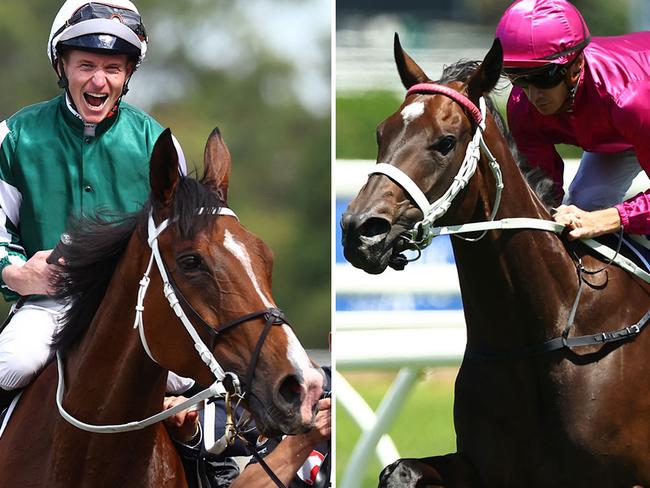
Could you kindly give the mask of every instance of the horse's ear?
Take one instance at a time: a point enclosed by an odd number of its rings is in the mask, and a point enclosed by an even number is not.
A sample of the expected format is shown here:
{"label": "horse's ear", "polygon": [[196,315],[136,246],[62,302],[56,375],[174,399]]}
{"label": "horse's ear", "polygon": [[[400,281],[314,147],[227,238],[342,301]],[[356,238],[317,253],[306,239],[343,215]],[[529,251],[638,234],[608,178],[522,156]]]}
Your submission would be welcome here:
{"label": "horse's ear", "polygon": [[468,83],[468,98],[477,104],[480,97],[485,93],[489,93],[496,85],[499,80],[501,74],[503,53],[500,41],[497,37],[480,66],[471,77]]}
{"label": "horse's ear", "polygon": [[424,72],[407,53],[403,50],[399,40],[399,36],[395,32],[394,41],[394,54],[395,60],[400,77],[403,84],[407,90],[412,86],[419,83],[424,83],[430,80]]}
{"label": "horse's ear", "polygon": [[227,194],[232,163],[229,151],[221,135],[220,131],[217,126],[211,133],[206,144],[204,155],[204,168],[205,174],[201,182],[219,194],[222,201],[227,204]]}
{"label": "horse's ear", "polygon": [[178,154],[172,138],[171,130],[168,128],[161,133],[154,146],[150,161],[150,182],[153,198],[159,203],[164,206],[168,206],[172,202],[176,188],[180,180]]}

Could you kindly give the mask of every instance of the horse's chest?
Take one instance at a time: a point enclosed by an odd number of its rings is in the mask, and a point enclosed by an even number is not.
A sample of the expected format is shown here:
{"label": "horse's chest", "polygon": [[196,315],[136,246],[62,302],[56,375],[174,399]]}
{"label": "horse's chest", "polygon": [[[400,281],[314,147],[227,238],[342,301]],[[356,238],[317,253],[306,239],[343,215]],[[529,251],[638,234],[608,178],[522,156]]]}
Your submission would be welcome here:
{"label": "horse's chest", "polygon": [[[629,385],[618,381],[615,372],[619,366],[615,355],[590,364],[580,364],[564,361],[547,366],[542,372],[534,367],[512,364],[508,365],[464,364],[457,379],[455,414],[459,450],[470,454],[485,479],[490,481],[490,486],[519,486],[515,480],[536,480],[531,486],[620,486],[620,480],[633,476],[632,465],[642,473],[649,469],[644,456],[650,446],[650,435],[645,425],[649,419],[639,413],[650,413],[650,402],[645,395],[629,395]],[[584,475],[577,476],[580,471],[590,473],[586,485]],[[645,384],[635,386],[646,392],[650,385]]]}

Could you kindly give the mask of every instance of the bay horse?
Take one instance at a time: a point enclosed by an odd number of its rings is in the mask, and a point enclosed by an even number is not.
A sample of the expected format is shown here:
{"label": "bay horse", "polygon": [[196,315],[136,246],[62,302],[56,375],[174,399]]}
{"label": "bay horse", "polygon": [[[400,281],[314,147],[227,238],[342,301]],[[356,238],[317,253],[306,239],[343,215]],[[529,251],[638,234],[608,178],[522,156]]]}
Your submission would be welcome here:
{"label": "bay horse", "polygon": [[[605,265],[581,244],[566,243],[561,234],[534,229],[511,229],[469,234],[473,240],[452,239],[467,327],[467,346],[455,384],[454,420],[457,439],[457,453],[416,459],[401,459],[384,469],[379,479],[381,487],[617,487],[650,486],[650,368],[648,358],[650,334],[642,333],[629,340],[580,348],[560,347],[546,353],[535,347],[561,335],[573,318],[572,308],[577,303],[571,337],[614,330],[636,322],[650,309],[650,285],[614,265],[597,273]],[[437,202],[454,183],[473,136],[481,129],[484,143],[500,165],[504,187],[499,208],[495,212],[499,184],[484,149],[466,186],[458,191],[446,212],[434,222],[441,226],[523,217],[551,221],[551,215],[524,177],[516,161],[518,155],[502,119],[489,99],[484,130],[477,108],[499,82],[503,52],[497,39],[481,63],[460,63],[449,68],[431,91],[427,89],[433,82],[403,50],[396,35],[395,58],[401,80],[409,92],[401,106],[378,126],[378,162],[397,168],[414,182],[429,202]],[[424,213],[410,192],[418,194],[419,189],[405,189],[398,177],[378,168],[349,205],[341,220],[345,256],[353,265],[370,273],[382,273],[387,266],[402,267],[399,256]],[[577,270],[595,271],[587,278]]]}
{"label": "bay horse", "polygon": [[[201,385],[213,385],[214,374],[196,353],[195,344],[166,300],[162,274],[153,263],[149,220],[156,226],[158,250],[180,302],[178,306],[224,370],[236,374],[246,393],[244,401],[262,431],[270,434],[303,432],[311,427],[322,388],[322,372],[312,364],[293,332],[276,309],[271,292],[272,253],[265,243],[245,229],[226,207],[231,158],[217,128],[210,136],[205,149],[204,178],[200,181],[179,175],[178,157],[168,128],[154,145],[150,163],[151,195],[143,210],[117,221],[90,219],[70,229],[71,242],[62,246],[62,261],[56,288],[72,301],[53,345],[64,361],[66,390],[61,403],[78,420],[93,424],[114,424],[139,420],[162,410],[168,370],[194,379]],[[79,429],[61,417],[54,402],[58,368],[52,362],[24,392],[0,442],[0,487],[187,487],[181,460],[162,422],[131,432],[100,434]],[[141,306],[143,343],[133,325],[136,305]],[[138,297],[144,272],[151,273],[147,295]]]}

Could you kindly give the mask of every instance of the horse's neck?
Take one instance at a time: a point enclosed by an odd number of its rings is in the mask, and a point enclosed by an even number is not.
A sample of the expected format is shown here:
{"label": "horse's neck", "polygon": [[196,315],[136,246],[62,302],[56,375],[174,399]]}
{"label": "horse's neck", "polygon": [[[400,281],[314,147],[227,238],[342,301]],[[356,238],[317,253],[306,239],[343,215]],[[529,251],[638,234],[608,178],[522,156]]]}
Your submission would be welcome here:
{"label": "horse's neck", "polygon": [[[468,327],[468,340],[478,348],[499,349],[538,341],[557,332],[561,325],[562,304],[570,303],[576,291],[575,267],[560,240],[550,232],[535,230],[528,231],[507,230],[498,232],[489,232],[482,240],[473,243],[452,238]],[[503,173],[504,189],[496,219],[519,217],[549,219],[550,217],[539,200],[535,197],[512,158],[502,138],[488,144],[497,158]],[[478,192],[472,221],[489,220],[495,193],[494,177],[483,157],[473,184],[473,191]]]}
{"label": "horse's neck", "polygon": [[109,283],[105,296],[79,346],[66,357],[67,394],[64,403],[71,405],[81,418],[86,418],[91,423],[116,423],[133,420],[160,410],[166,377],[163,370],[147,357],[141,344],[138,330],[133,328],[134,313],[138,290],[138,283],[145,269],[148,256],[137,236],[133,236]]}

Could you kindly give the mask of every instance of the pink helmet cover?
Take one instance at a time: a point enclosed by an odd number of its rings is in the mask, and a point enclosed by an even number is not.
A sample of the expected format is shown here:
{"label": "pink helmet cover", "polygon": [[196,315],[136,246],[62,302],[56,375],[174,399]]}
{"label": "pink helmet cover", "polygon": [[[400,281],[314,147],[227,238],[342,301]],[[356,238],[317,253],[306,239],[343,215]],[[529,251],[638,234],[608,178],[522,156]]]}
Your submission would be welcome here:
{"label": "pink helmet cover", "polygon": [[575,6],[565,0],[518,0],[505,11],[496,29],[496,37],[500,39],[503,48],[504,68],[535,67],[551,63],[564,64],[571,61],[589,43],[590,35],[588,28],[582,16]]}

